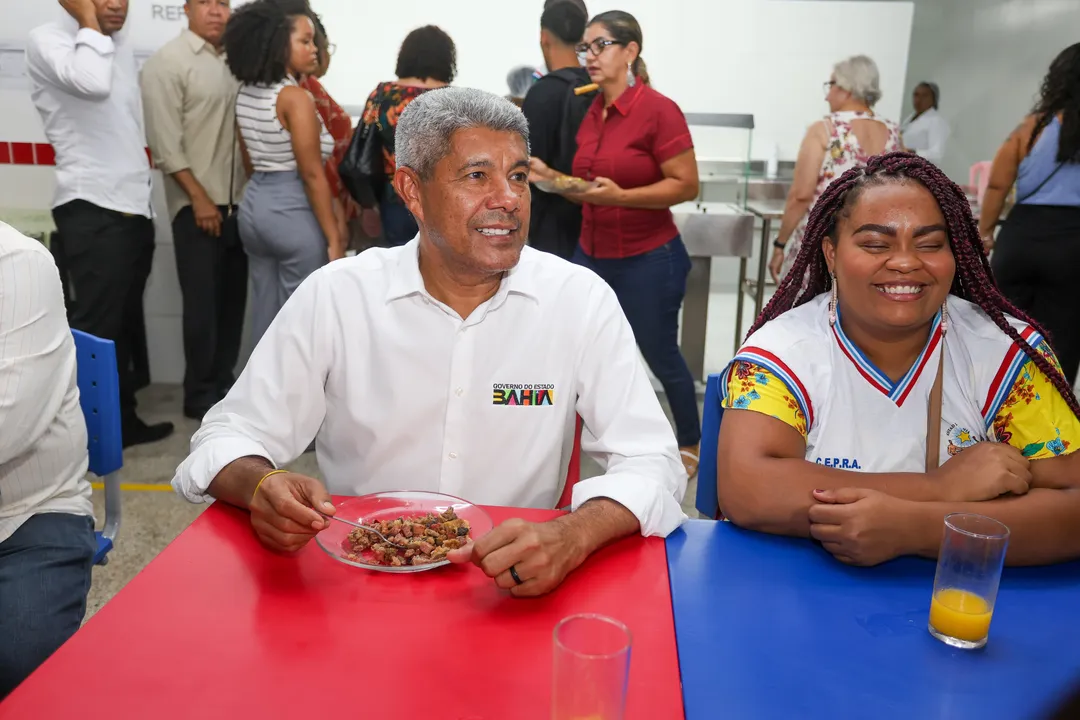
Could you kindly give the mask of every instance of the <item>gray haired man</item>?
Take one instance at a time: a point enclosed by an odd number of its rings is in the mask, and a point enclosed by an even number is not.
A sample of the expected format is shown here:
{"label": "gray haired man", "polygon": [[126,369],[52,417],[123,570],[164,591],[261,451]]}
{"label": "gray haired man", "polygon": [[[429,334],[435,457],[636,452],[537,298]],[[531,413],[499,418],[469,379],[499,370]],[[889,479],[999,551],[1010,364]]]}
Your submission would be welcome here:
{"label": "gray haired man", "polygon": [[[296,552],[328,524],[322,516],[336,513],[330,497],[406,489],[436,491],[486,505],[553,509],[563,492],[578,416],[584,421],[583,446],[607,471],[574,486],[571,513],[542,524],[513,519],[451,554],[451,561],[476,564],[500,586],[521,597],[549,592],[596,549],[631,533],[666,536],[685,519],[679,505],[687,483],[673,435],[640,362],[632,333],[611,289],[591,272],[524,246],[529,224],[528,127],[520,111],[509,101],[478,90],[449,88],[424,93],[405,110],[397,126],[395,188],[419,223],[419,237],[397,249],[373,249],[318,270],[304,282],[280,312],[229,395],[206,416],[172,482],[177,491],[195,503],[211,496],[249,510],[254,530],[266,548]],[[296,458],[314,437],[323,481],[276,469]]]}

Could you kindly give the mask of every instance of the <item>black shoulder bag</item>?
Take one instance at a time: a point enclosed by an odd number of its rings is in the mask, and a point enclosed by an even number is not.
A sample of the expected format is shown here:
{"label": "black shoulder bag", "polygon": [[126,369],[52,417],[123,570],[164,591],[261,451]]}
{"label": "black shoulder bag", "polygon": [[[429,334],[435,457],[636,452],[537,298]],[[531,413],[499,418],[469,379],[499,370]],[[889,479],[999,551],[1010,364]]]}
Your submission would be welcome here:
{"label": "black shoulder bag", "polygon": [[338,169],[343,185],[356,202],[363,208],[378,208],[385,189],[386,179],[384,166],[383,145],[380,134],[378,121],[371,124],[361,124],[354,134],[348,149]]}

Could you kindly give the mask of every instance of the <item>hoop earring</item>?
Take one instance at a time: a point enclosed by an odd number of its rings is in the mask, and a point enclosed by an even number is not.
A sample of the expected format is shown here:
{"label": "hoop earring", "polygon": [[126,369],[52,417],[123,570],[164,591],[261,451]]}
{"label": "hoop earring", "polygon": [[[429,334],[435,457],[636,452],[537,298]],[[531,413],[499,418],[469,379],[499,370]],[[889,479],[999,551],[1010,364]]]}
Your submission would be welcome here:
{"label": "hoop earring", "polygon": [[948,329],[949,320],[947,304],[946,300],[941,307],[941,315],[940,328],[943,336],[947,333]]}
{"label": "hoop earring", "polygon": [[636,84],[636,79],[633,72],[632,67],[632,63],[627,63],[627,81],[629,87],[634,87]]}
{"label": "hoop earring", "polygon": [[831,283],[831,296],[829,304],[829,322],[830,326],[835,326],[837,321],[837,309],[838,297],[836,277],[835,274],[830,273]]}

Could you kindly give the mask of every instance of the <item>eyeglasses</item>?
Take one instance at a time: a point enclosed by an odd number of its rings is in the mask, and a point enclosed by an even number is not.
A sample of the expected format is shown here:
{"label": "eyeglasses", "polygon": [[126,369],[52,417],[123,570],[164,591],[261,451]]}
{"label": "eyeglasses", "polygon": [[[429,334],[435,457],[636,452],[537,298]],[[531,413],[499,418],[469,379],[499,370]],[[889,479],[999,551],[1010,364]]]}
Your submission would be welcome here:
{"label": "eyeglasses", "polygon": [[591,52],[593,56],[599,57],[607,47],[614,45],[625,45],[623,43],[607,39],[597,39],[589,43],[581,43],[576,46],[575,50],[578,56],[583,59]]}
{"label": "eyeglasses", "polygon": [[837,81],[833,80],[830,80],[823,83],[823,90],[824,94],[828,95],[828,94],[834,86],[837,86]]}
{"label": "eyeglasses", "polygon": [[332,55],[335,53],[336,49],[336,45],[333,43],[328,43],[326,48],[327,52],[328,55]]}

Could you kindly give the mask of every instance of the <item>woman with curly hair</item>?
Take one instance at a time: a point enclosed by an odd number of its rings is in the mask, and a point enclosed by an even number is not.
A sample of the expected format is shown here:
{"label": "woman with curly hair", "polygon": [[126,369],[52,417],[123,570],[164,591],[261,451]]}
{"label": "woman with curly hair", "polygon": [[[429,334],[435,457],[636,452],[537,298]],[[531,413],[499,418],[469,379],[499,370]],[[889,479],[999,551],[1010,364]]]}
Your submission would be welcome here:
{"label": "woman with curly hair", "polygon": [[395,69],[397,80],[380,83],[372,92],[367,100],[361,121],[366,126],[376,125],[383,148],[386,183],[382,189],[379,206],[384,241],[387,246],[402,246],[418,234],[418,225],[391,184],[395,169],[395,134],[398,118],[411,102],[428,90],[449,85],[456,75],[456,47],[449,35],[437,26],[429,25],[414,30],[407,35],[400,48]]}
{"label": "woman with curly hair", "polygon": [[1068,47],[1055,58],[1044,80],[1037,105],[1000,148],[994,160],[980,218],[980,229],[987,251],[995,247],[994,231],[1008,194],[1015,183],[1018,198],[998,236],[991,263],[997,283],[1012,302],[1046,326],[1070,385],[1074,385],[1080,365],[1080,328],[1077,324],[1080,301],[1073,272],[1080,264],[1080,43]]}
{"label": "woman with curly hair", "polygon": [[334,214],[332,193],[323,165],[334,149],[334,140],[321,121],[311,95],[296,83],[318,69],[319,59],[314,26],[305,0],[256,0],[235,11],[226,27],[224,42],[228,66],[242,84],[236,103],[238,124],[245,153],[254,172],[239,208],[240,235],[249,259],[253,298],[252,325],[256,344],[293,291],[309,274],[331,260],[344,256],[344,241]]}
{"label": "woman with curly hair", "polygon": [[736,524],[766,532],[814,538],[842,562],[869,566],[902,555],[937,556],[945,515],[957,511],[992,516],[1012,529],[1007,559],[1013,565],[1053,563],[1080,556],[1080,407],[1038,324],[1012,305],[994,285],[966,195],[926,158],[894,152],[847,171],[827,188],[809,215],[804,242],[789,274],[755,324],[725,376],[724,411],[719,438],[717,488],[721,511]]}

